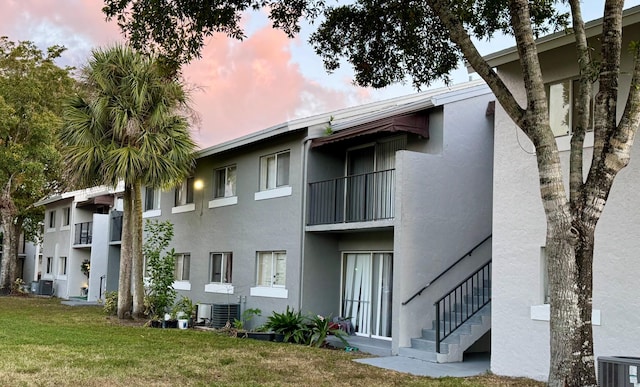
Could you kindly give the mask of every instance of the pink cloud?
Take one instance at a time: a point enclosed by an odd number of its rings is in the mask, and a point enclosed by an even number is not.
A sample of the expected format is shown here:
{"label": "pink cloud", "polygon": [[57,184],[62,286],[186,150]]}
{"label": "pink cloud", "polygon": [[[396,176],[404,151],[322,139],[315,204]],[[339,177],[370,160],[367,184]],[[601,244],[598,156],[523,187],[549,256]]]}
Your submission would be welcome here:
{"label": "pink cloud", "polygon": [[[338,90],[305,78],[298,64],[293,62],[289,48],[291,44],[303,44],[299,41],[292,42],[283,32],[267,27],[255,31],[245,40],[241,42],[217,35],[209,39],[200,59],[185,67],[184,74],[187,81],[198,88],[192,95],[195,110],[201,115],[200,129],[194,131],[194,137],[201,147],[206,147],[281,123],[290,119],[340,108],[370,99],[368,92],[355,87],[342,87]],[[67,0],[63,2],[52,0],[10,0],[4,3],[0,15],[1,35],[8,35],[10,40],[32,40],[42,48],[54,44],[62,44],[68,48],[65,58],[66,63],[79,67],[85,63],[91,49],[123,40],[115,22],[107,23],[101,9],[103,2],[98,0]]]}
{"label": "pink cloud", "polygon": [[242,42],[230,41],[226,39],[214,39],[208,43],[203,53],[203,58],[193,63],[184,70],[187,81],[200,84],[203,88],[202,92],[194,94],[194,102],[201,115],[203,123],[198,134],[203,145],[212,144],[227,140],[280,123],[295,117],[305,99],[305,95],[311,94],[318,104],[328,110],[344,106],[348,100],[344,93],[329,89],[304,78],[297,64],[291,62],[291,55],[288,49],[290,41],[283,32],[264,27]]}

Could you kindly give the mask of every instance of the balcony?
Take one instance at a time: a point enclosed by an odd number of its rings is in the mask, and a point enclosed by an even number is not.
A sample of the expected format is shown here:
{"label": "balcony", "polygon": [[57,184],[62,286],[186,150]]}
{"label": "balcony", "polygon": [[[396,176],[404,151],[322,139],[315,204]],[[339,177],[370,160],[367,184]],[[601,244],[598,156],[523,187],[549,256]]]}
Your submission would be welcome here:
{"label": "balcony", "polygon": [[394,218],[395,178],[395,169],[381,171],[348,176],[309,184],[308,226],[345,223],[374,221]]}
{"label": "balcony", "polygon": [[75,224],[74,245],[90,245],[92,242],[92,230],[93,222],[86,222],[82,223]]}

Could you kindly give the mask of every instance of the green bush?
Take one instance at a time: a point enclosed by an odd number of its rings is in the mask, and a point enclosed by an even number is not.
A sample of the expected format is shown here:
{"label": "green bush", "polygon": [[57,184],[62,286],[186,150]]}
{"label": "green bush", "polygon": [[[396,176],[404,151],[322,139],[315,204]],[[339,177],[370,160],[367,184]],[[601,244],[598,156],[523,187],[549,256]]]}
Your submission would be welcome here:
{"label": "green bush", "polygon": [[331,334],[335,336],[346,346],[350,346],[344,337],[346,334],[345,332],[339,329],[332,328],[332,325],[330,321],[330,316],[326,318],[320,315],[318,315],[310,319],[309,330],[310,328],[311,334],[309,340],[309,346],[321,347],[325,343],[327,335]]}
{"label": "green bush", "polygon": [[288,305],[286,311],[283,313],[278,313],[274,311],[271,316],[269,316],[265,325],[265,328],[284,335],[284,341],[289,342],[293,342],[301,344],[306,344],[310,335],[309,328],[306,323],[306,317],[303,316],[300,311],[296,312],[293,308],[290,309]]}
{"label": "green bush", "polygon": [[233,325],[235,329],[239,330],[243,330],[245,329],[245,325],[252,319],[257,316],[260,316],[262,311],[260,309],[256,308],[251,308],[247,309],[243,312],[240,320],[236,319],[234,319]]}
{"label": "green bush", "polygon": [[116,315],[117,311],[118,297],[118,292],[116,291],[106,291],[105,296],[103,308],[103,312],[107,315],[112,316],[112,315]]}
{"label": "green bush", "polygon": [[147,293],[145,303],[147,310],[147,314],[153,319],[158,319],[163,317],[174,303],[177,293],[173,287],[174,277],[175,253],[173,249],[166,251],[167,248],[173,236],[173,225],[170,221],[160,222],[156,221],[152,222],[147,219],[144,230],[146,235],[143,247],[143,253],[146,259],[150,283]]}
{"label": "green bush", "polygon": [[195,306],[190,298],[182,296],[180,300],[174,305],[173,312],[172,314],[177,318],[181,317],[185,319],[190,319],[195,318],[196,308],[196,304]]}

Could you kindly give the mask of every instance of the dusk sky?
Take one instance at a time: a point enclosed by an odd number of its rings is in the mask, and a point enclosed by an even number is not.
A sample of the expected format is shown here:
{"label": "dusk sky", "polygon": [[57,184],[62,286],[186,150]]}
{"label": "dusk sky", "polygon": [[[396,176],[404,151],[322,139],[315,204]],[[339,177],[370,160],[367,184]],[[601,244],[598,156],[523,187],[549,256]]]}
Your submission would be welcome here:
{"label": "dusk sky", "polygon": [[[219,34],[209,39],[200,59],[193,62],[183,70],[187,82],[196,89],[192,93],[193,106],[200,116],[201,124],[193,132],[195,141],[203,148],[294,119],[346,107],[415,92],[409,85],[399,85],[381,90],[360,88],[352,85],[352,75],[347,67],[329,75],[324,70],[321,62],[306,41],[310,28],[303,29],[301,37],[292,40],[280,31],[272,29],[265,15],[254,11],[243,19],[248,36],[244,41],[236,41]],[[99,0],[3,0],[0,16],[0,36],[6,36],[13,41],[31,40],[42,49],[55,44],[67,47],[60,64],[80,67],[86,63],[92,48],[103,47],[124,40],[115,22],[107,23],[101,9],[104,3]],[[584,10],[586,21],[601,16],[603,0],[588,0]],[[513,45],[507,39],[498,39],[481,47],[481,52],[485,54]],[[452,76],[455,84],[469,79],[466,70],[461,69]],[[626,8],[639,4],[637,0],[627,2]]]}

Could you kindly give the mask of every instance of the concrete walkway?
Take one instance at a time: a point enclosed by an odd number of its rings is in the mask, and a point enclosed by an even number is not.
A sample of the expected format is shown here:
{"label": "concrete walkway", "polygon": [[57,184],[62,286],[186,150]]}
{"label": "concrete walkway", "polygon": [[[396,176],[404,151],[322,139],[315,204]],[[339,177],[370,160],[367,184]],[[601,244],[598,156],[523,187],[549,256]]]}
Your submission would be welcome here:
{"label": "concrete walkway", "polygon": [[360,363],[420,376],[426,376],[435,378],[448,376],[457,377],[464,377],[480,375],[487,373],[490,369],[490,355],[484,354],[476,354],[467,356],[464,362],[454,363],[435,363],[407,357],[397,356],[378,357],[374,358],[356,359],[355,361]]}
{"label": "concrete walkway", "polygon": [[76,299],[70,298],[72,299],[61,301],[61,304],[69,306],[94,306],[103,305],[96,302],[89,302],[85,300],[80,299]]}
{"label": "concrete walkway", "polygon": [[[346,336],[349,346],[356,348],[357,351],[374,355],[378,357],[372,358],[356,359],[355,361],[360,363],[420,376],[427,376],[436,378],[445,376],[462,377],[474,376],[484,374],[490,370],[490,353],[466,354],[463,362],[453,363],[437,363],[401,356],[393,356],[391,353],[391,341],[357,336]],[[327,341],[336,347],[341,348],[345,345],[333,336],[328,336]]]}

